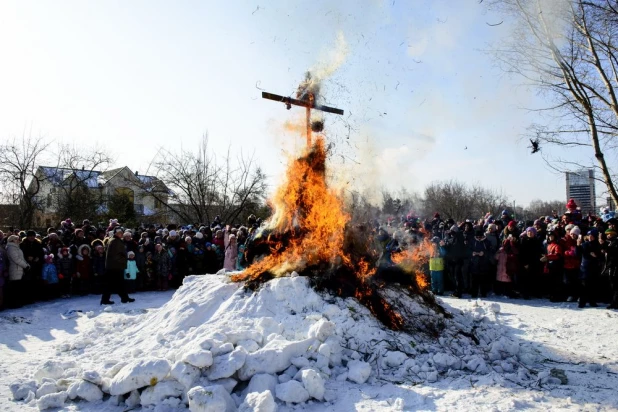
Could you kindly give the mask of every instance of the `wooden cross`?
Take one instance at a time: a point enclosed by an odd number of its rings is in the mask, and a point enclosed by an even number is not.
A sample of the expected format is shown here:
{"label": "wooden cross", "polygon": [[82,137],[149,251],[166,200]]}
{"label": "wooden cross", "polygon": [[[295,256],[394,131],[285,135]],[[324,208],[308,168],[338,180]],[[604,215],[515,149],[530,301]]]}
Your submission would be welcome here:
{"label": "wooden cross", "polygon": [[305,100],[294,99],[294,98],[278,95],[266,92],[262,92],[262,98],[285,103],[288,110],[290,110],[292,105],[304,107],[306,108],[306,123],[307,143],[307,147],[310,147],[312,142],[311,131],[311,121],[310,117],[312,108],[321,111],[341,115],[345,114],[343,110],[327,106],[316,104],[313,95],[309,95],[309,98]]}

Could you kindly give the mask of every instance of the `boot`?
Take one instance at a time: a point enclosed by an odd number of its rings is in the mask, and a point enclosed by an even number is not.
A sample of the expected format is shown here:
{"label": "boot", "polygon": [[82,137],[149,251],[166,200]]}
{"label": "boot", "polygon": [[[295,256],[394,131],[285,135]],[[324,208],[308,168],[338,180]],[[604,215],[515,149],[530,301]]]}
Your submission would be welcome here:
{"label": "boot", "polygon": [[128,297],[124,300],[121,300],[121,303],[130,303],[135,302],[135,299],[133,298]]}
{"label": "boot", "polygon": [[106,301],[102,301],[101,300],[100,305],[111,305],[115,304],[115,302],[110,300]]}

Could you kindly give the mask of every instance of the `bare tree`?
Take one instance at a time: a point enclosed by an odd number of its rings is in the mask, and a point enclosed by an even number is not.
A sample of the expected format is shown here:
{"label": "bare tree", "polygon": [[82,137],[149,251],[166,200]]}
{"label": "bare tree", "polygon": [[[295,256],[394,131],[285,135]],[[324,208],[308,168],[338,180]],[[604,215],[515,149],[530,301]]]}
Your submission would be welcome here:
{"label": "bare tree", "polygon": [[5,196],[14,204],[18,204],[20,208],[19,223],[20,228],[28,228],[32,226],[34,215],[39,206],[36,201],[42,182],[35,174],[38,163],[51,143],[41,138],[34,138],[30,135],[26,137],[25,132],[21,139],[14,138],[8,143],[0,145],[0,182],[3,188],[2,192],[13,192]]}
{"label": "bare tree", "polygon": [[204,135],[196,152],[183,149],[177,153],[166,150],[161,150],[154,164],[157,173],[156,177],[166,185],[175,194],[171,197],[161,191],[151,190],[151,195],[184,222],[202,223],[211,221],[215,215],[220,215],[223,222],[235,222],[250,212],[254,212],[262,205],[266,190],[266,177],[253,156],[246,156],[242,152],[234,158],[229,149],[223,160],[211,153],[208,147],[208,136]]}
{"label": "bare tree", "polygon": [[[541,110],[547,117],[547,124],[531,126],[535,137],[541,145],[557,145],[564,148],[588,149],[596,161],[596,168],[613,200],[618,202],[618,194],[614,182],[614,175],[605,154],[615,154],[618,119],[618,12],[615,2],[607,0],[569,0],[557,1],[535,0],[491,0],[485,3],[511,15],[516,25],[516,31],[504,45],[494,51],[508,72],[517,74],[546,94],[552,101],[551,106]],[[553,158],[545,153],[544,158],[557,171],[567,171],[575,168],[590,167],[594,162],[587,164],[567,159]]]}
{"label": "bare tree", "polygon": [[477,185],[470,187],[463,183],[452,180],[444,182],[435,182],[426,187],[424,195],[424,205],[426,213],[439,212],[443,217],[452,218],[456,221],[462,221],[469,218],[474,219],[482,217],[487,213],[497,215],[501,209],[505,208],[508,202],[508,198],[501,192],[497,192]]}

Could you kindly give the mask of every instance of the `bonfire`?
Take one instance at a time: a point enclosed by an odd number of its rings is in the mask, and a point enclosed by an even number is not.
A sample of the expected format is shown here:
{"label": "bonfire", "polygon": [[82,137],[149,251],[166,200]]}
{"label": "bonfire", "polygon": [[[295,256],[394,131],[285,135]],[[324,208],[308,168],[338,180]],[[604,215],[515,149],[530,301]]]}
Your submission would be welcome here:
{"label": "bonfire", "polygon": [[[246,283],[247,287],[254,290],[270,279],[295,272],[302,276],[310,277],[315,288],[319,290],[327,290],[341,297],[355,297],[388,327],[394,330],[419,330],[433,334],[439,333],[439,328],[432,322],[407,318],[401,307],[388,298],[387,290],[397,290],[408,297],[420,298],[424,305],[430,306],[434,311],[448,316],[428,289],[427,275],[423,272],[431,251],[431,244],[426,238],[394,255],[392,265],[377,264],[380,253],[377,243],[369,227],[359,222],[353,222],[345,209],[343,196],[327,184],[327,151],[324,134],[318,134],[314,140],[308,136],[306,146],[299,157],[291,160],[288,166],[284,183],[279,187],[271,201],[273,213],[269,220],[261,227],[246,248],[247,259],[251,264],[244,272],[233,276],[232,280]],[[318,99],[319,86],[309,76],[299,87],[297,97],[312,106]],[[319,121],[320,129],[313,127],[314,131],[323,129],[323,122]]]}

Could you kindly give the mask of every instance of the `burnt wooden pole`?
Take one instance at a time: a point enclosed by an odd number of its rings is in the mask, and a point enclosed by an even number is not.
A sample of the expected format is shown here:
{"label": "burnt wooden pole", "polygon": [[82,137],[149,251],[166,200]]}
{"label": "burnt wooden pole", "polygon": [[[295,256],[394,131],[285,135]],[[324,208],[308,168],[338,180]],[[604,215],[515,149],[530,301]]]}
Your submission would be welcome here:
{"label": "burnt wooden pole", "polygon": [[303,107],[306,109],[306,121],[307,147],[310,147],[312,143],[311,128],[311,110],[313,109],[334,114],[343,115],[344,111],[340,109],[322,105],[316,104],[312,94],[309,95],[308,99],[304,100],[278,95],[266,92],[262,92],[262,98],[285,103],[287,109],[290,110],[292,105]]}

